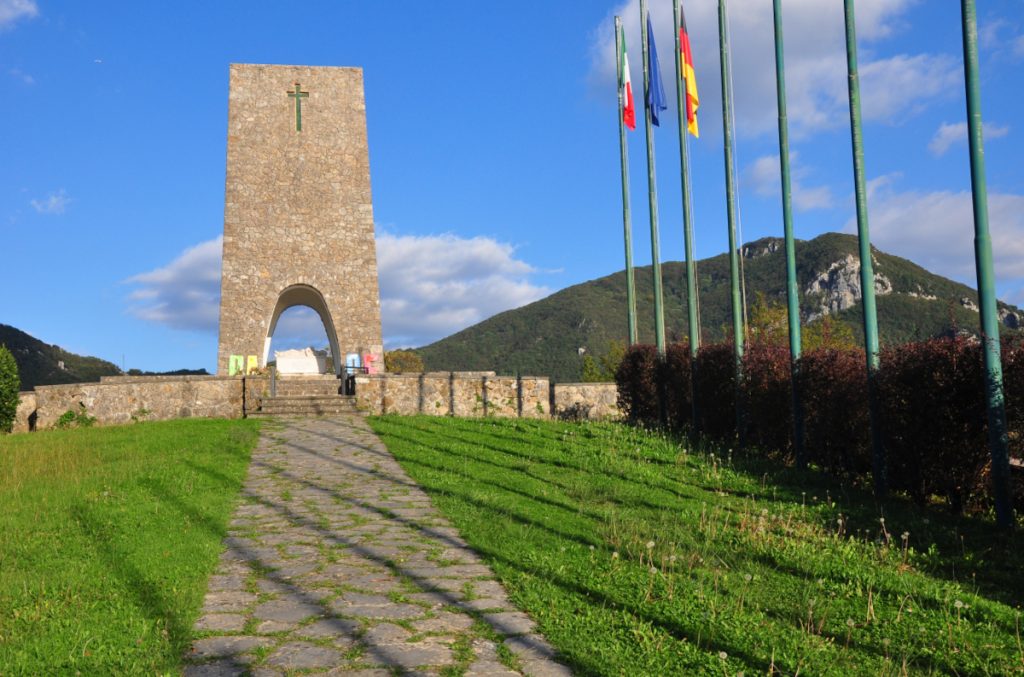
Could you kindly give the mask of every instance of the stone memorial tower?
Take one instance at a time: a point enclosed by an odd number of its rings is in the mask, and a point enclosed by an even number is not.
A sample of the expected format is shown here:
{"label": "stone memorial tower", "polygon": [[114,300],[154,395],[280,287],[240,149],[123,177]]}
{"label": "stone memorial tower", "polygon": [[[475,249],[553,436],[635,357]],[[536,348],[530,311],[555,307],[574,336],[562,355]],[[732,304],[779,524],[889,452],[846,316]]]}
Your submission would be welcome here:
{"label": "stone memorial tower", "polygon": [[230,356],[257,356],[260,368],[268,364],[270,342],[282,311],[303,304],[316,311],[324,323],[337,372],[344,364],[346,354],[369,355],[382,368],[382,340],[378,278],[371,196],[362,69],[352,68],[232,64],[230,70],[226,188],[218,362],[218,374],[228,374]]}

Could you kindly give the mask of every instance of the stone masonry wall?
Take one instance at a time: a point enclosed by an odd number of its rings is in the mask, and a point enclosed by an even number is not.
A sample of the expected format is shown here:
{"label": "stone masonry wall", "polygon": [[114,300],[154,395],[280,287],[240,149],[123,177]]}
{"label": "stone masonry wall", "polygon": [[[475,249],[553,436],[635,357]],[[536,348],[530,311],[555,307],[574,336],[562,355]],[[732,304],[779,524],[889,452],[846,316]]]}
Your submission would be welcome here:
{"label": "stone masonry wall", "polygon": [[[356,403],[359,410],[371,414],[434,415],[438,416],[547,418],[564,414],[578,404],[590,420],[619,419],[615,383],[551,384],[548,378],[497,376],[492,372],[441,372],[437,373],[360,375],[356,377]],[[34,391],[21,393],[13,432],[50,428],[68,410],[77,411],[81,407],[100,424],[119,424],[139,420],[161,420],[192,417],[238,418],[259,408],[261,400],[269,395],[269,380],[266,376],[244,377],[189,376],[161,377],[106,377],[99,383],[40,386]]]}
{"label": "stone masonry wall", "polygon": [[568,411],[575,405],[580,405],[578,410],[587,410],[586,418],[591,420],[618,419],[622,416],[617,403],[617,388],[615,383],[566,383],[555,385],[553,389],[554,412],[557,417]]}
{"label": "stone masonry wall", "polygon": [[472,417],[484,416],[542,418],[548,416],[550,397],[549,380],[545,377],[525,377],[497,376],[492,372],[433,372],[422,374],[392,374],[360,375],[355,378],[357,407],[362,411],[373,414],[430,415]]}
{"label": "stone masonry wall", "polygon": [[[279,313],[292,305],[309,305],[321,315],[337,360],[348,353],[370,353],[382,359],[382,336],[362,69],[349,68],[231,64],[230,71],[221,308],[217,374],[228,375],[228,355],[258,355],[262,362],[267,341]],[[296,99],[287,93],[301,84],[301,131],[296,129]]]}
{"label": "stone masonry wall", "polygon": [[37,408],[36,395],[33,391],[19,393],[19,402],[16,411],[12,432],[16,433],[23,432],[28,432],[34,429],[35,425],[35,413]]}
{"label": "stone masonry wall", "polygon": [[161,420],[194,417],[237,418],[243,416],[243,380],[239,378],[179,377],[146,380],[145,377],[130,377],[122,382],[112,379],[97,383],[39,386],[31,393],[23,393],[15,426],[16,431],[28,431],[29,417],[35,415],[35,429],[48,429],[68,410],[78,411],[83,406],[87,415],[96,417],[98,424],[114,424],[127,423],[133,420]]}

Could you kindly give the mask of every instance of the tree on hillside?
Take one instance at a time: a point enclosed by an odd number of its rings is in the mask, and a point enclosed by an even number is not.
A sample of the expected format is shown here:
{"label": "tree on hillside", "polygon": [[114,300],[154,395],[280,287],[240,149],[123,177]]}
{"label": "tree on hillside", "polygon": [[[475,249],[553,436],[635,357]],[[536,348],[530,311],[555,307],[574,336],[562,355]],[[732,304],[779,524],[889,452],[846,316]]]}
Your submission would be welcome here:
{"label": "tree on hillside", "polygon": [[13,355],[5,345],[0,345],[0,433],[6,433],[12,430],[18,404],[20,383],[18,368]]}
{"label": "tree on hillside", "polygon": [[583,382],[614,382],[616,372],[625,355],[626,345],[621,341],[613,340],[608,342],[608,350],[596,360],[590,355],[583,356],[582,375]]}
{"label": "tree on hillside", "polygon": [[[750,306],[748,328],[750,341],[772,345],[788,346],[789,336],[787,307],[777,302],[769,303],[763,293],[757,292],[755,302]],[[821,348],[832,349],[849,349],[858,347],[853,330],[849,324],[835,319],[829,315],[824,315],[821,319],[804,324],[801,328],[801,350],[807,352]]]}
{"label": "tree on hillside", "polygon": [[424,371],[424,365],[422,359],[416,351],[405,349],[398,349],[400,350],[387,351],[384,356],[385,368],[387,372],[394,373],[416,373]]}

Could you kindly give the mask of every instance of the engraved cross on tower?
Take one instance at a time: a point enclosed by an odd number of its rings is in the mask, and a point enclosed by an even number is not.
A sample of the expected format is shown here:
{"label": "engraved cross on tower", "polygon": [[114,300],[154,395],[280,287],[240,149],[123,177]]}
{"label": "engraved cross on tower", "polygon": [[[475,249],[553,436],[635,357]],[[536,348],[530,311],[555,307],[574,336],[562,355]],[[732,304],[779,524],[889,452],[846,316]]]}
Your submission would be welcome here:
{"label": "engraved cross on tower", "polygon": [[295,99],[295,109],[296,131],[302,131],[301,120],[301,100],[308,97],[310,93],[302,91],[299,82],[294,82],[294,91],[287,91],[288,96]]}

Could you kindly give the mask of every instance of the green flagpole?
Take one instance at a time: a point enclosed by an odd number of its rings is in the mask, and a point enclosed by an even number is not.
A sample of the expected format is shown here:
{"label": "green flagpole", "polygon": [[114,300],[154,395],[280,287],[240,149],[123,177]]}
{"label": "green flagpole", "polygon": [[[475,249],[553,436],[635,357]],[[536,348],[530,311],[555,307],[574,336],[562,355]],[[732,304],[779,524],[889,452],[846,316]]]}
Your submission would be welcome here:
{"label": "green flagpole", "polygon": [[681,171],[684,244],[686,263],[686,286],[689,342],[691,362],[691,396],[693,429],[698,430],[699,408],[696,388],[693,387],[693,373],[695,369],[700,345],[700,330],[697,303],[698,292],[693,247],[693,232],[689,165],[687,141],[688,127],[687,113],[685,104],[686,88],[685,74],[682,67],[681,56],[682,47],[680,34],[681,18],[681,9],[680,0],[673,0],[675,39],[676,85]]}
{"label": "green flagpole", "polygon": [[1011,494],[1008,442],[999,336],[999,326],[995,290],[991,240],[989,233],[986,178],[983,143],[983,131],[980,98],[976,9],[974,0],[962,0],[963,43],[974,217],[975,223],[975,247],[981,331],[984,348],[985,383],[990,453],[992,460],[992,477],[997,523],[1003,528],[1012,528],[1015,522]]}
{"label": "green flagpole", "polygon": [[742,364],[745,336],[742,311],[736,229],[735,165],[732,135],[733,116],[730,85],[731,79],[731,69],[728,39],[726,28],[727,12],[725,0],[719,0],[718,8],[723,119],[727,207],[729,259],[730,263],[732,318],[734,341],[734,368],[736,395],[736,418],[737,432],[742,443],[744,436],[744,419],[742,405]]}
{"label": "green flagpole", "polygon": [[665,331],[663,309],[662,277],[659,250],[658,215],[655,170],[655,161],[651,115],[647,102],[647,93],[650,87],[649,46],[646,17],[647,17],[646,0],[640,0],[642,46],[643,58],[645,126],[646,134],[649,193],[649,207],[651,238],[656,347],[660,355],[665,355]]}
{"label": "green flagpole", "polygon": [[875,495],[882,496],[887,492],[887,468],[880,427],[877,386],[877,375],[880,364],[878,331],[873,268],[869,232],[866,187],[864,175],[864,159],[854,13],[854,0],[844,0],[847,50],[849,99],[857,216],[863,311],[868,384],[869,423],[872,448]]}
{"label": "green flagpole", "polygon": [[781,0],[773,0],[774,16],[775,50],[779,139],[787,282],[787,297],[791,362],[791,381],[794,449],[797,467],[802,468],[806,466],[804,450],[804,426],[802,401],[798,385],[799,365],[801,354],[801,328],[798,287],[797,283],[791,198],[792,194],[788,134],[787,109],[784,69],[784,43]]}
{"label": "green flagpole", "polygon": [[628,343],[633,346],[637,341],[635,286],[632,253],[630,199],[629,193],[628,152],[623,114],[625,103],[623,96],[623,84],[625,76],[623,72],[623,54],[625,49],[620,16],[615,16],[616,57],[618,78],[618,123],[619,131],[623,220],[626,274]]}

